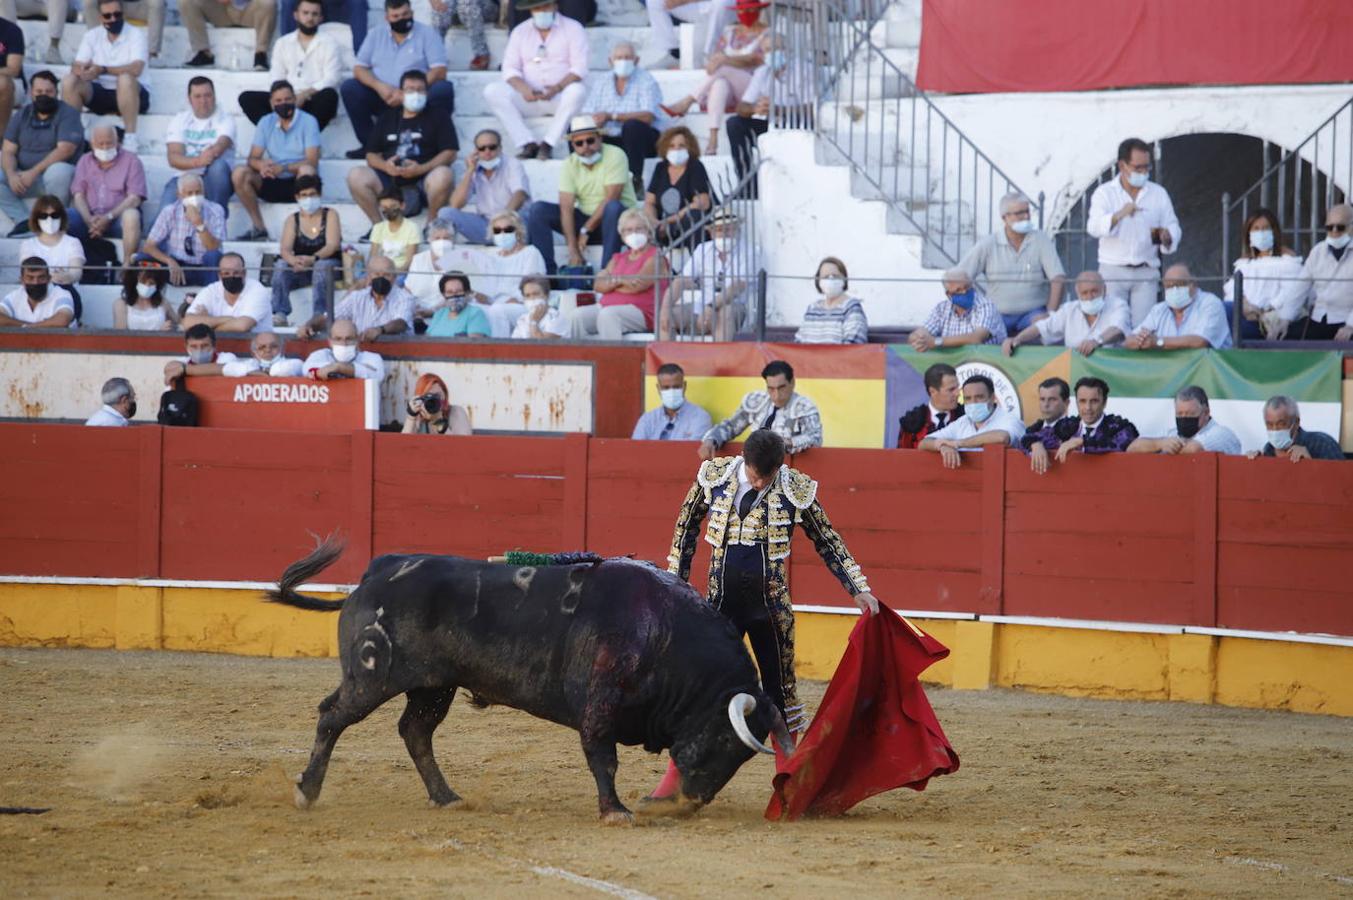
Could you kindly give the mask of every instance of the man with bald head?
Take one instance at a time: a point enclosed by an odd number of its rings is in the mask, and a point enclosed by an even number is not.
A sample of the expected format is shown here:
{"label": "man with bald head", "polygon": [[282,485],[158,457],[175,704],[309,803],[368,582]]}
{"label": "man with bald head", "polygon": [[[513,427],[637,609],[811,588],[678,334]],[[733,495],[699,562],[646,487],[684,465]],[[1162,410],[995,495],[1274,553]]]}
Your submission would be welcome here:
{"label": "man with bald head", "polygon": [[1085,271],[1078,275],[1075,284],[1076,300],[1064,303],[1049,316],[1035,322],[1004,342],[1003,349],[1007,356],[1012,355],[1019,346],[1038,342],[1045,346],[1063,345],[1074,348],[1086,357],[1102,346],[1119,344],[1130,329],[1130,312],[1125,300],[1118,297],[1107,298],[1105,282],[1097,271]]}
{"label": "man with bald head", "polygon": [[77,239],[118,237],[122,239],[124,260],[131,260],[139,244],[141,233],[141,205],[147,197],[146,174],[139,156],[121,149],[115,127],[104,124],[93,127],[90,136],[90,150],[79,159],[71,186],[72,200],[68,210],[69,220],[68,233]]}
{"label": "man with bald head", "polygon": [[1289,327],[1286,337],[1290,340],[1324,340],[1353,341],[1353,252],[1349,252],[1350,238],[1353,234],[1353,208],[1346,203],[1330,207],[1325,216],[1326,238],[1313,247],[1304,264],[1304,275],[1313,293],[1314,299],[1309,316],[1296,321]]}
{"label": "man with bald head", "polygon": [[935,348],[982,344],[1000,344],[1006,340],[1007,334],[1003,318],[992,302],[975,287],[970,276],[962,268],[954,268],[945,272],[942,280],[946,299],[936,304],[924,324],[911,332],[908,341],[917,352],[925,352]]}
{"label": "man with bald head", "polygon": [[227,377],[299,377],[302,373],[302,363],[299,359],[285,357],[285,341],[280,335],[268,331],[255,333],[250,344],[250,357],[227,362],[223,365],[221,374]]}
{"label": "man with bald head", "polygon": [[359,378],[382,382],[385,373],[383,358],[376,353],[360,349],[358,329],[354,322],[348,319],[336,319],[330,330],[329,345],[311,353],[302,366],[304,375],[320,381],[347,378]]}
{"label": "man with bald head", "polygon": [[627,41],[618,41],[612,47],[609,55],[610,73],[595,80],[583,108],[584,114],[591,116],[599,128],[604,142],[624,149],[635,184],[636,197],[643,194],[644,159],[656,156],[656,144],[661,131],[667,127],[669,120],[661,111],[662,92],[653,75],[639,66],[637,53],[633,44]]}
{"label": "man with bald head", "polygon": [[1123,346],[1131,350],[1176,350],[1210,348],[1223,349],[1232,346],[1231,331],[1222,301],[1214,295],[1200,290],[1186,264],[1176,264],[1167,269],[1163,278],[1164,302],[1154,306],[1134,333],[1128,337]]}

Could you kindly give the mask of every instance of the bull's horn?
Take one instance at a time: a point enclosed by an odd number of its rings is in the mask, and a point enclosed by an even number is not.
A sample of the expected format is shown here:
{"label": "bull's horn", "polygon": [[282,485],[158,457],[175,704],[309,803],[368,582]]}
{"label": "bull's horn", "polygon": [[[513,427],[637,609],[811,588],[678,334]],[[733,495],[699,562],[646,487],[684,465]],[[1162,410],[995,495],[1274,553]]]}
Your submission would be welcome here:
{"label": "bull's horn", "polygon": [[729,719],[738,738],[749,748],[757,752],[774,755],[775,751],[755,738],[751,732],[745,720],[745,715],[755,709],[757,704],[756,698],[746,693],[738,693],[731,699],[728,710]]}

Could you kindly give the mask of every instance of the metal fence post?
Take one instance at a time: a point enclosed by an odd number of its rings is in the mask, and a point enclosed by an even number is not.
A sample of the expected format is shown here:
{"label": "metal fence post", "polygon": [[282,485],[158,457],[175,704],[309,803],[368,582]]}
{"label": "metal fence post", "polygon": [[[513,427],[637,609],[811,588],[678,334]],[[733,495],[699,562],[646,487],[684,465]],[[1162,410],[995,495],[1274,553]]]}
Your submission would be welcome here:
{"label": "metal fence post", "polygon": [[1233,346],[1239,348],[1241,341],[1241,324],[1242,320],[1244,279],[1241,271],[1237,269],[1233,276],[1233,289],[1232,330]]}
{"label": "metal fence post", "polygon": [[758,299],[757,310],[757,341],[765,342],[767,308],[768,278],[766,270],[762,267],[757,274],[757,295]]}
{"label": "metal fence post", "polygon": [[1227,267],[1227,259],[1229,252],[1229,224],[1230,196],[1229,192],[1223,192],[1221,199],[1221,216],[1220,231],[1221,249],[1219,263],[1219,273],[1225,274]]}

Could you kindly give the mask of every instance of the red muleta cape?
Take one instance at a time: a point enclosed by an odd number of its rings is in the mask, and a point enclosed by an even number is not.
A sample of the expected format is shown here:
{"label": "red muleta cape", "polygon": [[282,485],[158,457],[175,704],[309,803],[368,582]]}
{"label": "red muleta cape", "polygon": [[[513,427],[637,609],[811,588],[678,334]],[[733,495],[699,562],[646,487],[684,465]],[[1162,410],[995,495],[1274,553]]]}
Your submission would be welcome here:
{"label": "red muleta cape", "polygon": [[924,670],[950,653],[946,647],[880,603],[879,614],[862,616],[851,633],[845,653],[830,682],[817,714],[792,756],[777,755],[777,773],[773,779],[774,794],[764,816],[770,820],[795,820],[804,815],[839,815],[870,796],[903,786],[922,791],[930,778],[954,772],[960,765],[917,678]]}

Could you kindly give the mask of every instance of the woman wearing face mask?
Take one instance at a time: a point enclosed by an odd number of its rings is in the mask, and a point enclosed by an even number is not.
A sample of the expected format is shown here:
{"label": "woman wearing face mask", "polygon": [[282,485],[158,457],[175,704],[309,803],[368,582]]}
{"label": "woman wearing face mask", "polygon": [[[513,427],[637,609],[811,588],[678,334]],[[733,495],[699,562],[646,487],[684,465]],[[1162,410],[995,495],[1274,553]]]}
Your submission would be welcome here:
{"label": "woman wearing face mask", "polygon": [[25,239],[20,245],[19,260],[34,256],[45,259],[49,268],[52,283],[62,286],[72,295],[77,311],[77,321],[81,307],[81,298],[75,286],[82,277],[85,255],[81,242],[67,233],[68,219],[65,207],[56,196],[42,195],[35,203],[30,213],[29,224],[33,236]]}
{"label": "woman wearing face mask", "polygon": [[489,226],[490,236],[494,245],[492,249],[473,249],[474,265],[482,274],[476,277],[476,288],[491,299],[491,305],[486,309],[492,329],[492,336],[506,338],[511,335],[525,309],[521,302],[519,291],[521,280],[525,276],[546,272],[544,259],[536,248],[527,242],[524,221],[515,213],[505,210],[492,215]]}
{"label": "woman wearing face mask", "polygon": [[619,216],[618,229],[626,249],[615,254],[594,280],[594,290],[601,295],[597,304],[580,308],[572,316],[572,333],[575,338],[597,336],[605,340],[622,340],[625,333],[653,331],[657,299],[665,289],[666,265],[653,240],[653,226],[641,209],[630,208]]}
{"label": "woman wearing face mask", "polygon": [[822,297],[811,304],[805,312],[804,320],[794,339],[799,343],[838,344],[862,344],[868,341],[868,324],[861,301],[847,295],[848,277],[845,263],[834,257],[827,257],[820,262],[814,280],[814,285]]}
{"label": "woman wearing face mask", "polygon": [[429,322],[426,334],[430,337],[456,337],[485,338],[491,336],[491,326],[482,305],[471,289],[469,277],[462,272],[449,272],[440,279],[439,290],[444,302]]}
{"label": "woman wearing face mask", "polygon": [[552,340],[569,336],[571,327],[568,317],[559,311],[552,300],[549,279],[542,275],[532,275],[522,279],[519,286],[519,292],[524,303],[525,312],[518,320],[511,334],[512,339]]}
{"label": "woman wearing face mask", "polygon": [[472,435],[472,429],[468,414],[464,407],[449,404],[449,392],[444,381],[437,375],[429,373],[421,376],[415,384],[413,395],[406,405],[406,416],[402,429],[404,434],[433,434]]}
{"label": "woman wearing face mask", "polygon": [[163,289],[168,282],[168,270],[155,262],[146,262],[124,270],[121,303],[115,303],[113,307],[114,327],[119,329],[149,331],[169,331],[177,329],[179,322],[178,316],[171,303],[166,302]]}
{"label": "woman wearing face mask", "polygon": [[693,105],[700,104],[709,115],[710,132],[704,153],[710,157],[718,153],[718,137],[727,113],[734,111],[750,84],[753,72],[765,61],[764,37],[768,28],[761,13],[770,4],[756,0],[739,0],[733,7],[739,22],[726,28],[716,44],[715,51],[707,57],[705,68],[708,76],[693,93],[662,110],[673,117],[684,116]]}
{"label": "woman wearing face mask", "polygon": [[660,159],[655,167],[644,198],[644,209],[650,220],[655,222],[657,240],[664,246],[670,246],[680,235],[683,246],[694,247],[704,240],[704,227],[696,225],[713,205],[708,175],[700,159],[700,152],[694,134],[684,126],[676,126],[665,131],[659,140],[657,149]]}
{"label": "woman wearing face mask", "polygon": [[[401,190],[394,185],[382,191],[378,199],[378,205],[382,220],[373,227],[370,233],[371,256],[383,256],[390,259],[399,275],[407,272],[420,240],[418,227],[403,215],[404,202]],[[398,281],[402,284],[403,278],[399,276]]]}
{"label": "woman wearing face mask", "polygon": [[[1234,270],[1242,274],[1243,285],[1241,338],[1247,340],[1281,340],[1288,334],[1291,323],[1302,317],[1308,298],[1309,286],[1304,276],[1302,259],[1284,244],[1282,229],[1275,213],[1267,208],[1260,208],[1246,220],[1241,231],[1243,243],[1242,256],[1234,262]],[[1225,281],[1224,297],[1230,322],[1235,288],[1234,279]]]}
{"label": "woman wearing face mask", "polygon": [[417,304],[415,314],[418,320],[415,324],[415,330],[419,333],[425,333],[427,322],[445,303],[439,288],[442,277],[448,272],[463,269],[474,269],[467,251],[454,245],[454,228],[448,223],[440,219],[432,219],[426,227],[427,249],[416,254],[412,259],[404,286],[414,297]]}
{"label": "woman wearing face mask", "polygon": [[334,285],[341,260],[341,227],[337,211],[321,203],[322,183],[318,176],[302,175],[296,178],[296,194],[298,210],[285,220],[279,246],[280,255],[275,265],[272,281],[272,305],[274,326],[285,326],[291,313],[290,290],[310,284],[313,288],[313,315],[325,314],[333,308]]}

